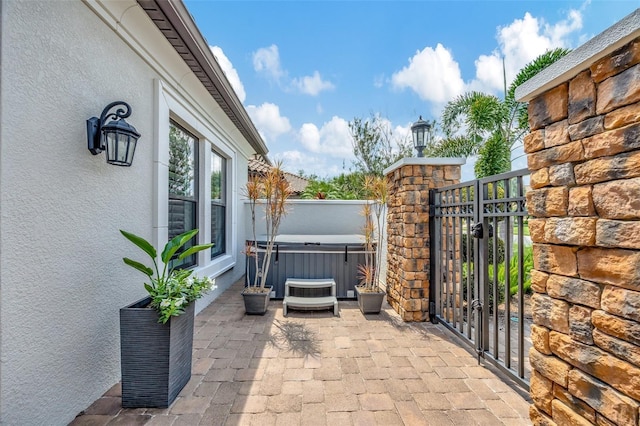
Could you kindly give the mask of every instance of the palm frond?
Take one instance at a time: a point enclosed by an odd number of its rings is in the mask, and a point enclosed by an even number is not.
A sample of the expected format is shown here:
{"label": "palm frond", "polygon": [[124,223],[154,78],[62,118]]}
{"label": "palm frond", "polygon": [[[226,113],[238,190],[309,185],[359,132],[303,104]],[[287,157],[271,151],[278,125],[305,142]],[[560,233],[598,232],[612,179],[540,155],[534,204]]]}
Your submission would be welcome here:
{"label": "palm frond", "polygon": [[426,149],[425,156],[432,157],[463,157],[465,158],[477,154],[478,150],[482,146],[483,140],[477,137],[476,138],[461,136],[453,136],[439,141]]}

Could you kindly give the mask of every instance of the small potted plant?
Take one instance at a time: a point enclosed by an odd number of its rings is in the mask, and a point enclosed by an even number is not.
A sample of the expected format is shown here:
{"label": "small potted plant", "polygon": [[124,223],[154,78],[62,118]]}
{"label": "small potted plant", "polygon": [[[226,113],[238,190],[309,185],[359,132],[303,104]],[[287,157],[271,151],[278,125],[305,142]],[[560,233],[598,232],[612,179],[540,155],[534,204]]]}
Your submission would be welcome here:
{"label": "small potted plant", "polygon": [[181,260],[197,252],[210,248],[212,244],[196,245],[179,252],[197,233],[197,229],[179,235],[171,239],[165,246],[160,256],[160,266],[157,259],[158,255],[153,245],[141,237],[121,230],[122,235],[138,247],[151,258],[153,268],[129,258],[122,258],[126,264],[145,274],[150,280],[143,285],[150,295],[120,310],[121,361],[122,381],[122,406],[126,408],[149,407],[167,408],[190,379],[191,374],[194,321],[194,302],[214,287],[209,277],[195,278],[192,270],[180,270],[169,267],[169,263],[177,254],[177,259]]}
{"label": "small potted plant", "polygon": [[[380,312],[386,292],[381,290],[379,285],[382,256],[382,244],[383,238],[382,231],[385,221],[383,213],[387,202],[387,183],[383,177],[374,177],[368,176],[365,181],[365,189],[370,196],[370,202],[364,205],[362,213],[366,219],[363,229],[365,248],[365,263],[358,266],[360,282],[355,288],[360,310],[364,314]],[[373,218],[374,214],[376,219],[375,225]]]}
{"label": "small potted plant", "polygon": [[[245,251],[248,263],[253,258],[254,266],[254,278],[247,277],[247,284],[242,293],[247,314],[263,314],[267,311],[270,298],[271,286],[266,285],[276,238],[282,219],[286,214],[286,204],[291,192],[290,186],[283,173],[281,162],[272,167],[262,176],[250,178],[245,189],[245,194],[248,198],[252,220],[252,241],[248,242]],[[256,233],[256,212],[258,203],[264,206],[266,233],[266,245],[260,259]]]}

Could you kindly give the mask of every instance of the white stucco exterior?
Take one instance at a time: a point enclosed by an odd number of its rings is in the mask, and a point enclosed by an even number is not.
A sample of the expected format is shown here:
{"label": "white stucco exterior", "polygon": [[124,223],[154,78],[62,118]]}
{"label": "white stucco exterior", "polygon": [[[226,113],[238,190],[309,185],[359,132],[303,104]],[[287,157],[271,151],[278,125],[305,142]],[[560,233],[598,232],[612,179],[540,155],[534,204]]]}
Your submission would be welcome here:
{"label": "white stucco exterior", "polygon": [[[199,311],[244,273],[244,256],[240,255],[245,211],[237,189],[247,181],[247,160],[255,151],[135,1],[42,1],[4,1],[0,6],[0,339],[0,425],[65,424],[120,380],[119,309],[145,295],[142,275],[122,263],[123,255],[144,260],[135,247],[121,236],[118,229],[128,230],[163,245],[167,235],[168,117],[180,122],[200,138],[201,146],[214,146],[226,156],[230,167],[227,227],[227,255],[212,262],[201,252],[197,272],[216,277],[217,290],[195,305]],[[133,107],[129,121],[142,134],[131,168],[108,165],[103,154],[92,156],[87,149],[85,119],[98,115],[109,102],[123,99]],[[208,234],[207,205],[200,205],[201,239]],[[206,178],[199,189],[206,192]]]}

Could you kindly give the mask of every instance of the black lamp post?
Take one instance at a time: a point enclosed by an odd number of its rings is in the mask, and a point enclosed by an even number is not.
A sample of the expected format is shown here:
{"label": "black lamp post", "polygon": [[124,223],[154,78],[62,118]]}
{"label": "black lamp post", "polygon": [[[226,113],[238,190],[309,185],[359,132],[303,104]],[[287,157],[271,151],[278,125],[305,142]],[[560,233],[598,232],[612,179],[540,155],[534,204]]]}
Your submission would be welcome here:
{"label": "black lamp post", "polygon": [[[138,138],[141,136],[132,125],[128,124],[125,119],[131,115],[131,108],[126,102],[116,101],[106,106],[99,118],[93,117],[87,120],[87,126],[88,148],[93,155],[97,155],[106,149],[106,161],[110,164],[121,166],[131,166],[133,159]],[[111,109],[119,105],[123,106],[127,109],[118,108],[115,113],[108,113]],[[112,121],[105,123],[111,117]]]}
{"label": "black lamp post", "polygon": [[423,150],[428,144],[430,140],[431,136],[431,125],[429,122],[422,120],[421,115],[418,120],[411,127],[414,146],[418,153],[418,157],[423,157]]}

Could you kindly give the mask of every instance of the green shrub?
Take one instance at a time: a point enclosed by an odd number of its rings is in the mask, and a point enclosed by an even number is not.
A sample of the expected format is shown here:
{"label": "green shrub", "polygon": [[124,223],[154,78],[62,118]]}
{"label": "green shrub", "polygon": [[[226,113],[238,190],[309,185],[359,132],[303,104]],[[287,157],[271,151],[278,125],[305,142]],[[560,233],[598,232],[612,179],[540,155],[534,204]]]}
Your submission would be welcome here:
{"label": "green shrub", "polygon": [[[497,267],[497,273],[494,280],[494,268],[492,262],[488,264],[488,271],[489,279],[487,283],[488,289],[488,300],[485,305],[488,306],[489,311],[492,312],[494,294],[493,291],[497,281],[497,305],[503,304],[505,297],[505,292],[506,278],[504,257]],[[533,250],[531,246],[526,246],[523,251],[523,292],[526,294],[531,294],[531,271],[533,268]],[[509,271],[510,289],[510,296],[515,296],[518,291],[518,257],[513,255],[510,259]],[[467,290],[467,278],[468,276],[472,284],[474,277],[473,270],[473,264],[470,264],[468,269],[466,262],[462,264],[462,281],[461,286],[463,294],[463,300],[467,300],[466,294]],[[517,251],[517,245],[514,251]]]}
{"label": "green shrub", "polygon": [[[505,256],[505,244],[503,240],[499,238],[497,240],[497,247],[498,251],[497,262],[500,263],[504,262]],[[463,262],[467,262],[467,234],[462,234],[462,246],[461,248],[462,252],[461,254]],[[493,262],[493,250],[494,248],[493,239],[495,236],[489,240],[488,245],[488,261],[491,265]],[[468,261],[474,263],[474,254],[473,247],[471,247],[471,257]],[[473,241],[473,237],[471,237],[472,243]]]}
{"label": "green shrub", "polygon": [[[527,294],[531,294],[531,271],[533,268],[533,250],[531,246],[526,246],[523,251],[523,291]],[[510,295],[513,296],[517,294],[518,290],[518,257],[515,255],[510,258],[509,273]],[[502,288],[502,293],[504,293],[504,287],[506,284],[506,278],[505,263],[503,262],[498,264],[496,277],[499,284]],[[494,281],[493,265],[489,265],[488,271],[490,280]],[[515,251],[517,252],[517,246]]]}

